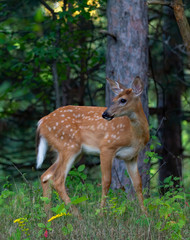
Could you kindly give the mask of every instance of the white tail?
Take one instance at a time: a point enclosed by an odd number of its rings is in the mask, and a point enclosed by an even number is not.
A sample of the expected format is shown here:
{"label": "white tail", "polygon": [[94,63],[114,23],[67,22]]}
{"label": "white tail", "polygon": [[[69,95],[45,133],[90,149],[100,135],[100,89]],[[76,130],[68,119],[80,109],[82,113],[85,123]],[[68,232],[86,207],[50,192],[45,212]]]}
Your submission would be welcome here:
{"label": "white tail", "polygon": [[45,158],[48,146],[46,139],[42,136],[41,136],[39,141],[40,141],[39,143],[37,157],[37,162],[36,167],[37,169],[40,168]]}
{"label": "white tail", "polygon": [[58,109],[41,119],[37,131],[40,137],[40,140],[37,161],[37,167],[40,167],[43,162],[47,148],[47,144],[58,153],[57,161],[41,176],[41,181],[43,189],[43,193],[45,197],[51,197],[51,186],[53,186],[67,205],[71,201],[66,191],[65,184],[67,175],[75,159],[80,157],[83,152],[100,154],[102,177],[102,197],[101,206],[105,206],[105,196],[107,195],[111,182],[111,174],[112,162],[115,156],[124,160],[138,197],[142,211],[146,211],[143,204],[143,200],[141,179],[138,171],[137,162],[138,154],[145,146],[149,139],[149,134],[148,123],[141,104],[140,97],[143,90],[143,85],[140,78],[136,77],[132,84],[131,88],[126,88],[118,82],[107,79],[112,89],[117,95],[113,100],[112,105],[107,109],[102,107],[68,106],[62,107]]}

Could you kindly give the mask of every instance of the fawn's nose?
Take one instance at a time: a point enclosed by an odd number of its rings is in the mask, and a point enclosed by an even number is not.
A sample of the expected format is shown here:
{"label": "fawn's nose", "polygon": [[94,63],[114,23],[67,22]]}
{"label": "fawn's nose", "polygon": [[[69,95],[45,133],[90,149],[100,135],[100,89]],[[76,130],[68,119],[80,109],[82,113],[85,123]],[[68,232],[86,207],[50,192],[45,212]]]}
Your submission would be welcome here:
{"label": "fawn's nose", "polygon": [[112,120],[114,116],[111,116],[106,110],[102,115],[103,118],[109,121],[110,120]]}

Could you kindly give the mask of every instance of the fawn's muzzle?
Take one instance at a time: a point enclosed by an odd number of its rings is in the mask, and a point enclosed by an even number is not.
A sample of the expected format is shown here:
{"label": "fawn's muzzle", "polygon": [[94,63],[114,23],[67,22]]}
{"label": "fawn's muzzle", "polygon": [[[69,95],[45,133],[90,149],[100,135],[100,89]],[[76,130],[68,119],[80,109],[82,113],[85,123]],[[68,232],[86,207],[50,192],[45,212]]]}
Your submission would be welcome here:
{"label": "fawn's muzzle", "polygon": [[102,115],[103,118],[109,121],[113,119],[114,117],[114,115],[111,116],[106,110]]}

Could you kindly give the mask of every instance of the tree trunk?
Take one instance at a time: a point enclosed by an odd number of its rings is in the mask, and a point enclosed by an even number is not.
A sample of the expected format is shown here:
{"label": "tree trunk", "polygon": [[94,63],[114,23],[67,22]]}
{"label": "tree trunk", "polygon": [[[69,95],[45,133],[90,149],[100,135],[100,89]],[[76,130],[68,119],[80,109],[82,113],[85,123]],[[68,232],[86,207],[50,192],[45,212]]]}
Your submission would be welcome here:
{"label": "tree trunk", "polygon": [[53,80],[55,92],[55,107],[58,108],[62,105],[60,105],[60,100],[59,85],[58,76],[57,69],[57,65],[56,60],[54,60],[52,66],[52,70]]}
{"label": "tree trunk", "polygon": [[[148,29],[147,8],[146,1],[142,0],[136,0],[130,1],[122,0],[118,1],[112,0],[108,0],[107,10],[108,24],[108,40],[107,53],[106,76],[114,80],[119,80],[123,84],[129,87],[132,81],[136,76],[140,76],[144,82],[144,91],[142,98],[143,107],[146,115],[148,118],[148,107],[147,84],[148,60],[148,37],[147,39]],[[115,159],[113,164],[112,173],[112,188],[125,188],[127,192],[130,191],[131,187],[126,187],[131,185],[130,179],[126,176],[125,171],[126,168],[124,162],[117,159]],[[149,175],[147,174],[149,171],[149,164],[145,164],[144,161],[145,156],[144,151],[140,154],[138,161],[139,170],[142,178],[143,187],[148,186],[149,182]],[[108,86],[106,88],[106,104],[109,105],[113,96]]]}
{"label": "tree trunk", "polygon": [[[182,152],[181,133],[181,93],[182,85],[178,79],[183,79],[183,64],[182,59],[179,54],[173,50],[177,45],[181,43],[180,35],[172,10],[164,6],[165,15],[164,22],[164,33],[163,37],[164,42],[168,42],[168,44],[164,45],[164,74],[163,79],[160,80],[165,89],[163,97],[164,101],[160,101],[164,110],[164,114],[166,119],[163,124],[160,130],[160,134],[162,146],[162,158],[163,158],[160,162],[160,169],[159,176],[160,186],[164,186],[164,180],[171,175],[174,181],[174,186],[180,185],[180,181],[182,177],[182,160],[181,156]],[[169,189],[162,187],[160,192],[163,194]],[[177,176],[178,180],[174,180]],[[159,118],[161,121],[162,117]]]}

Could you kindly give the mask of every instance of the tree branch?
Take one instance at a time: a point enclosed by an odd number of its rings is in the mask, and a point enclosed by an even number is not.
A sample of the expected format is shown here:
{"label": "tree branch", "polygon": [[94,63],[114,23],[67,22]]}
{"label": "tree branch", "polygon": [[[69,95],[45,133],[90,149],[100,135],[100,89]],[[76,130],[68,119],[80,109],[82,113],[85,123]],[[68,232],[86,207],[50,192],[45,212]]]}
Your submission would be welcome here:
{"label": "tree branch", "polygon": [[183,0],[175,0],[172,2],[166,1],[168,2],[156,0],[150,0],[152,1],[147,1],[147,4],[152,5],[157,5],[155,4],[168,6],[172,8],[173,8],[174,13],[182,38],[187,52],[188,64],[189,69],[190,67],[190,26],[184,12],[184,5],[182,1]]}
{"label": "tree branch", "polygon": [[187,52],[188,62],[188,66],[190,69],[190,26],[184,12],[184,6],[182,0],[174,0],[173,8],[175,17],[181,34]]}
{"label": "tree branch", "polygon": [[117,37],[113,34],[105,30],[100,30],[100,33],[110,36],[116,41],[117,41]]}
{"label": "tree branch", "polygon": [[147,1],[147,4],[150,5],[162,5],[167,6],[172,8],[173,7],[173,3],[169,1],[168,2],[156,0],[150,0],[152,1]]}
{"label": "tree branch", "polygon": [[51,13],[54,21],[55,19],[56,21],[56,14],[52,8],[43,0],[40,0],[41,4],[45,6],[44,7],[48,9]]}

